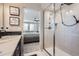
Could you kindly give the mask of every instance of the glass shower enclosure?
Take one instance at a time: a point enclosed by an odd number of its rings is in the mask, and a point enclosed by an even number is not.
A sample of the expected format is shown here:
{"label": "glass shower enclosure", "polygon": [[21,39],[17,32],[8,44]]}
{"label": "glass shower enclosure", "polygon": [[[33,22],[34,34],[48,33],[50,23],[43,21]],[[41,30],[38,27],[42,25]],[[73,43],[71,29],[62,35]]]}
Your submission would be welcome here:
{"label": "glass shower enclosure", "polygon": [[55,48],[53,47],[55,47],[54,40],[55,36],[54,38],[55,32],[55,8],[54,4],[49,4],[48,8],[44,11],[44,50],[50,55],[54,55]]}

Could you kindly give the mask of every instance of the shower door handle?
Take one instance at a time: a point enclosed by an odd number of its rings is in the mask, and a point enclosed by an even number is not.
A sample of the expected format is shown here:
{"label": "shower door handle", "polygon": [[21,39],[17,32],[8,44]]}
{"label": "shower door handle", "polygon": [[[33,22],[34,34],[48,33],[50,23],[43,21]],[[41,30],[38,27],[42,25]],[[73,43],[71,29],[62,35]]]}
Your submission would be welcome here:
{"label": "shower door handle", "polygon": [[51,26],[47,26],[49,27],[43,27],[46,29],[51,29]]}

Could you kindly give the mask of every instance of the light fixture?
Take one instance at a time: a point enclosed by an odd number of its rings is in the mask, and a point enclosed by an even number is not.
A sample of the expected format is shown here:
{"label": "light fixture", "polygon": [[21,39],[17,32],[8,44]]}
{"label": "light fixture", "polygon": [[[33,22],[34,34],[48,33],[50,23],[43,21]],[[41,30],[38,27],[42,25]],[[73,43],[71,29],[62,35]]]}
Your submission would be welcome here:
{"label": "light fixture", "polygon": [[66,12],[66,14],[69,14],[69,12]]}
{"label": "light fixture", "polygon": [[69,12],[72,13],[74,11],[70,10]]}

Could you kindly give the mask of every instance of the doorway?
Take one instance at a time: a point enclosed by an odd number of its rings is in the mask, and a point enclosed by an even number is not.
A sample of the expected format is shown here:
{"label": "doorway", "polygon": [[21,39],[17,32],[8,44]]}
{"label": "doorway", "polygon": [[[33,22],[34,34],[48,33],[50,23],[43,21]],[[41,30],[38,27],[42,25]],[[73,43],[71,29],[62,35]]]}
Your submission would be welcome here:
{"label": "doorway", "polygon": [[24,54],[30,53],[36,51],[40,49],[40,43],[39,45],[40,39],[40,33],[39,35],[40,29],[39,31],[40,27],[39,24],[40,26],[40,22],[41,16],[39,15],[41,15],[39,10],[31,9],[25,8],[23,9],[24,11],[24,15],[23,28],[24,44]]}

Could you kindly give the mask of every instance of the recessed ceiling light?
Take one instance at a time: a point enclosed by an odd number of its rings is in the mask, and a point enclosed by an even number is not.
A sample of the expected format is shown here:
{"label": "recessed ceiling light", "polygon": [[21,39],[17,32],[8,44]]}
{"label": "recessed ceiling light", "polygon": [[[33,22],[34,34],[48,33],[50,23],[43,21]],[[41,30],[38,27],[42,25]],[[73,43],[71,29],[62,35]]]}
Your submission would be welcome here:
{"label": "recessed ceiling light", "polygon": [[69,14],[69,12],[66,12],[66,14]]}
{"label": "recessed ceiling light", "polygon": [[71,13],[72,13],[72,10],[68,11]]}

